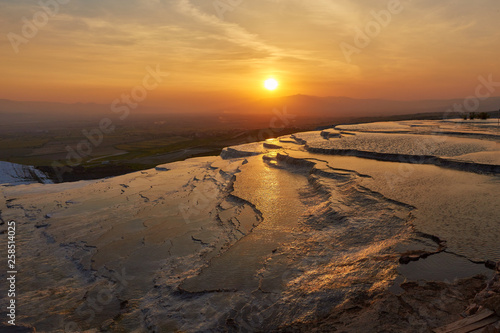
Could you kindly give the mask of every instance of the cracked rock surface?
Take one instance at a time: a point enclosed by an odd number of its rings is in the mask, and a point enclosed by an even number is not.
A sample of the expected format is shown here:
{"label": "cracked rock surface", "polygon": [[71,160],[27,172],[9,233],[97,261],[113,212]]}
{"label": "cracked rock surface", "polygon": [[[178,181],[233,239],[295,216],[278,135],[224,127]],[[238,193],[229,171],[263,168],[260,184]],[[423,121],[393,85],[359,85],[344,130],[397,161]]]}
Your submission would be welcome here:
{"label": "cracked rock surface", "polygon": [[[224,149],[220,156],[195,158],[113,178],[58,184],[32,184],[0,187],[0,232],[4,232],[6,220],[17,221],[18,281],[18,322],[42,332],[87,331],[134,332],[231,332],[312,331],[429,332],[465,310],[493,273],[482,263],[500,261],[500,225],[499,138],[497,128],[481,122],[478,126],[450,121],[407,121],[343,126],[325,130],[302,133]],[[496,306],[494,294],[488,302]],[[3,303],[0,314],[5,318]]]}

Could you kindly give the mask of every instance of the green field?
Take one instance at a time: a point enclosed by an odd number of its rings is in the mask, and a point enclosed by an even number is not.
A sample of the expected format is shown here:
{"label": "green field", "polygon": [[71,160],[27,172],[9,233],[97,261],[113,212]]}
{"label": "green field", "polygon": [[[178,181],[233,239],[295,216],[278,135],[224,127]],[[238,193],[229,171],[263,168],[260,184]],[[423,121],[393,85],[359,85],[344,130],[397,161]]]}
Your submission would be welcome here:
{"label": "green field", "polygon": [[86,140],[80,128],[74,128],[70,130],[64,128],[34,133],[13,134],[0,136],[0,160],[27,165],[33,165],[54,176],[52,164],[56,162],[70,167],[63,177],[64,181],[101,178],[151,168],[157,165],[199,156],[218,155],[224,147],[235,145],[266,138],[262,133],[274,133],[278,136],[312,128],[290,128],[279,131],[275,129],[271,131],[259,130],[217,129],[212,128],[204,130],[184,129],[174,128],[170,126],[143,126],[124,126],[116,129],[113,133],[103,136],[102,142],[96,146],[91,146],[92,150],[89,156],[82,156],[80,164],[71,166],[67,159],[68,155],[68,149],[76,150],[79,143]]}

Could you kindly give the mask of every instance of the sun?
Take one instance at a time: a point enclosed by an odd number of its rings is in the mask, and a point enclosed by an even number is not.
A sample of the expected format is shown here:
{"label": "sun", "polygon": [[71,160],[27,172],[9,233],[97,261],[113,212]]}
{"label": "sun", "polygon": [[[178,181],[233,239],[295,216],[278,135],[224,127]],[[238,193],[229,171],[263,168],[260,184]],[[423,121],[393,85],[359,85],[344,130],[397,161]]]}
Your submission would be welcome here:
{"label": "sun", "polygon": [[278,81],[273,78],[270,78],[264,81],[264,87],[268,90],[272,91],[276,89],[277,89],[278,85],[279,85]]}

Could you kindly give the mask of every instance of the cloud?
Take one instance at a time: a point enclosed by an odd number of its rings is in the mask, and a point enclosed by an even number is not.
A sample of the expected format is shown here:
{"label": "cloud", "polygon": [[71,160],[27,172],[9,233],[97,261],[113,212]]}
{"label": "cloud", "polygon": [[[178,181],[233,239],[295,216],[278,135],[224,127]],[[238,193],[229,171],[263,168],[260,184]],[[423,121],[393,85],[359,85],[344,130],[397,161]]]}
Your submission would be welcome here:
{"label": "cloud", "polygon": [[[58,14],[50,20],[28,44],[20,46],[20,55],[14,54],[6,37],[7,32],[21,33],[23,16],[29,19],[41,8],[37,2],[25,0],[0,0],[0,30],[4,32],[0,52],[0,71],[12,73],[14,67],[37,78],[51,78],[55,70],[62,81],[77,82],[83,78],[88,82],[131,81],[148,65],[159,62],[191,85],[216,86],[224,90],[226,84],[248,77],[279,73],[300,82],[324,82],[325,88],[332,82],[356,85],[363,80],[398,80],[404,75],[410,78],[414,77],[444,75],[456,78],[466,68],[469,74],[498,70],[497,59],[499,51],[500,25],[498,19],[500,4],[497,0],[483,0],[476,2],[465,0],[445,0],[437,2],[432,0],[401,0],[405,8],[360,54],[354,55],[352,63],[347,63],[339,46],[341,42],[353,42],[356,28],[361,28],[372,19],[371,12],[387,9],[387,0],[244,0],[222,18],[218,16],[211,0],[72,0],[66,5],[62,5]],[[40,79],[40,86],[46,84]]]}
{"label": "cloud", "polygon": [[[277,57],[285,55],[285,51],[263,41],[256,35],[250,33],[240,26],[240,25],[223,21],[213,14],[208,14],[201,11],[188,0],[178,0],[177,7],[178,11],[183,14],[194,19],[205,27],[214,28],[219,34],[220,38],[227,41],[241,46],[246,47],[258,52],[265,52],[271,57]],[[200,25],[199,29],[204,29]]]}

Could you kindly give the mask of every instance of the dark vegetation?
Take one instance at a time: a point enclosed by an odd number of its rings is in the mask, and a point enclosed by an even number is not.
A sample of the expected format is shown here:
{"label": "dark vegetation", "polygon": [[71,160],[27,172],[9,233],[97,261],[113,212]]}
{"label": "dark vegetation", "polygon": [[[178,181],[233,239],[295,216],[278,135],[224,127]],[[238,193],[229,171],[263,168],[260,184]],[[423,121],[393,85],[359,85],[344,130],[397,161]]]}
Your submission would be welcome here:
{"label": "dark vegetation", "polygon": [[486,112],[481,112],[476,114],[475,112],[472,112],[468,114],[463,114],[462,117],[464,120],[471,119],[469,120],[480,119],[485,120],[490,118],[491,117],[490,113]]}
{"label": "dark vegetation", "polygon": [[[364,122],[427,119],[459,118],[460,114],[449,114],[445,115],[441,112],[379,117],[356,117],[318,118],[296,117],[285,124],[271,120],[276,116],[272,114],[251,117],[247,116],[203,116],[181,115],[160,116],[145,115],[120,123],[116,123],[116,128],[112,133],[104,135],[100,144],[91,146],[91,150],[88,156],[80,155],[81,160],[71,160],[68,151],[76,151],[79,143],[88,139],[81,132],[92,130],[98,123],[100,118],[71,122],[50,120],[45,122],[41,120],[31,122],[18,120],[10,123],[0,123],[0,160],[34,166],[47,173],[56,180],[56,172],[52,166],[54,162],[67,167],[62,175],[62,181],[73,181],[104,178],[151,168],[161,164],[178,161],[193,157],[218,155],[224,147],[258,141],[302,131],[327,128],[333,125]],[[490,114],[483,112],[473,116],[482,119],[490,118]],[[271,128],[271,124],[278,127]]]}

